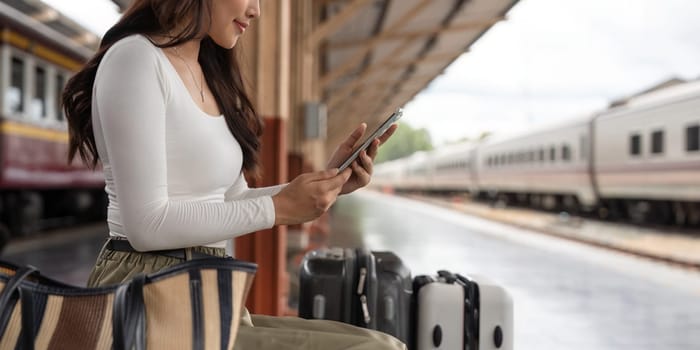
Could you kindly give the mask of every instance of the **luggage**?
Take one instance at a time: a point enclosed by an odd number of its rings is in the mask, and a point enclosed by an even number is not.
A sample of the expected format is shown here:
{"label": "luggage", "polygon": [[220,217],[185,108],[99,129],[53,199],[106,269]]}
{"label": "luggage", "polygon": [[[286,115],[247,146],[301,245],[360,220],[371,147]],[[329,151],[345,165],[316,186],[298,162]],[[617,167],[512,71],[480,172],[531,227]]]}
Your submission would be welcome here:
{"label": "luggage", "polygon": [[124,284],[95,288],[85,288],[66,285],[42,276],[33,267],[20,267],[0,261],[0,349],[44,349],[49,348],[79,350],[84,349],[169,349],[186,347],[194,349],[215,348],[233,349],[245,300],[257,268],[255,264],[229,259],[198,259],[189,261],[149,275],[139,275]]}
{"label": "luggage", "polygon": [[376,259],[376,266],[378,286],[377,319],[378,324],[376,329],[385,333],[390,334],[405,343],[409,342],[410,334],[410,325],[412,321],[410,306],[412,291],[412,283],[411,272],[398,256],[391,252],[373,252]]}
{"label": "luggage", "polygon": [[332,320],[339,321],[371,329],[379,330],[394,336],[403,342],[407,342],[410,325],[410,308],[411,280],[410,271],[397,256],[389,252],[371,252],[365,249],[330,248],[317,250],[307,253],[301,264],[300,283],[299,316],[303,318]]}
{"label": "luggage", "polygon": [[411,350],[440,349],[458,349],[473,350],[500,349],[509,350],[513,348],[513,312],[512,299],[503,288],[482,277],[473,276],[467,277],[445,271],[439,271],[438,276],[416,276],[413,285],[413,298],[412,307],[415,318]]}

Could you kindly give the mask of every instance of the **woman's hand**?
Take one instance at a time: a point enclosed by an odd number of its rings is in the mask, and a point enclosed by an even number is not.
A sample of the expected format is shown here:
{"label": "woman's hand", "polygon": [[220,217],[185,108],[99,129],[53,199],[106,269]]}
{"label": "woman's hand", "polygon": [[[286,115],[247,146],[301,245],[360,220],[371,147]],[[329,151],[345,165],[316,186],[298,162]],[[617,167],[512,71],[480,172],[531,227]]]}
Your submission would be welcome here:
{"label": "woman's hand", "polygon": [[[389,139],[399,125],[394,124],[383,134],[372,142],[366,151],[362,151],[357,159],[351,164],[352,174],[348,181],[343,185],[340,194],[347,194],[365,186],[370,182],[373,168],[373,162],[377,154],[378,147]],[[337,167],[351,154],[364,134],[367,127],[365,123],[361,123],[350,135],[335,151],[328,162],[328,167]]]}
{"label": "woman's hand", "polygon": [[339,173],[337,168],[323,171],[303,174],[297,177],[272,198],[275,209],[275,225],[286,225],[303,223],[317,218],[327,211],[335,201],[343,186],[350,178],[352,171],[346,168],[343,172]]}

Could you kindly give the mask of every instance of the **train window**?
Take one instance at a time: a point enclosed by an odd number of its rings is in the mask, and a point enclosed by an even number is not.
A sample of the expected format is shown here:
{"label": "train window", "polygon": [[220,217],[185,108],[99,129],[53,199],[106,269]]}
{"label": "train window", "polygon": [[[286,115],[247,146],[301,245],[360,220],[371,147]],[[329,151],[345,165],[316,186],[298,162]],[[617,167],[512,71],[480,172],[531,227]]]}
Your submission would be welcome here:
{"label": "train window", "polygon": [[571,155],[570,148],[568,145],[562,145],[561,154],[562,152],[562,160],[564,161],[568,161],[571,159]]}
{"label": "train window", "polygon": [[11,64],[11,77],[10,86],[6,93],[5,99],[10,113],[19,113],[24,111],[24,61],[20,58],[16,57],[12,57]]}
{"label": "train window", "polygon": [[551,146],[550,149],[550,161],[554,162],[556,159],[556,148],[553,146]]}
{"label": "train window", "polygon": [[529,162],[533,162],[535,159],[535,151],[532,151],[532,150],[528,152],[528,160]]}
{"label": "train window", "polygon": [[696,151],[700,150],[700,125],[695,125],[687,127],[686,132],[686,151]]}
{"label": "train window", "polygon": [[651,135],[651,153],[654,154],[658,154],[663,153],[664,139],[664,134],[662,130],[656,130],[658,131],[653,131]]}
{"label": "train window", "polygon": [[501,154],[500,158],[500,162],[498,162],[502,165],[505,165],[506,163],[506,156],[505,154]]}
{"label": "train window", "polygon": [[539,160],[540,162],[544,162],[545,158],[545,151],[542,147],[540,150],[539,148]]}
{"label": "train window", "polygon": [[61,73],[57,73],[55,81],[55,103],[56,117],[59,122],[63,122],[64,118],[64,113],[61,107],[62,100],[62,92],[65,82],[65,78]]}
{"label": "train window", "polygon": [[641,154],[641,135],[637,134],[634,134],[630,136],[630,140],[629,149],[630,155],[636,156]]}
{"label": "train window", "polygon": [[47,113],[46,110],[46,70],[42,67],[36,65],[34,73],[34,92],[31,103],[30,108],[31,106],[30,112],[32,117],[35,119],[45,118]]}

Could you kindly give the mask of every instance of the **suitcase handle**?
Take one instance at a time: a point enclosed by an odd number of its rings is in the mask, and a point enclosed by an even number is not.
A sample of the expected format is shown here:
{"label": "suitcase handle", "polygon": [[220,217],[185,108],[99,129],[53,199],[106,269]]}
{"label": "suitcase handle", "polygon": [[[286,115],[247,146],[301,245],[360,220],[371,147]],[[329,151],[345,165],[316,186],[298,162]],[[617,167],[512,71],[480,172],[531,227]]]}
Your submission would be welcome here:
{"label": "suitcase handle", "polygon": [[441,277],[445,279],[445,283],[446,282],[450,284],[454,284],[457,280],[457,277],[451,272],[447,270],[439,270],[438,273],[439,277]]}
{"label": "suitcase handle", "polygon": [[446,283],[453,284],[458,284],[463,287],[465,295],[464,314],[464,321],[465,327],[464,332],[465,350],[475,348],[479,338],[479,297],[478,285],[469,278],[460,274],[455,274],[447,270],[439,270],[438,275],[445,280]]}

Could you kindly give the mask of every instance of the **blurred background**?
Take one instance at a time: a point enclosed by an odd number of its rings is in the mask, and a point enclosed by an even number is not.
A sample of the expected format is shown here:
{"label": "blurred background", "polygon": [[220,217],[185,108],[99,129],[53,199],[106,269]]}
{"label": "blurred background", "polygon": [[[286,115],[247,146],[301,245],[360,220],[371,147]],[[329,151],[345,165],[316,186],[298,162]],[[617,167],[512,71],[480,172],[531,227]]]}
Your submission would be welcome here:
{"label": "blurred background", "polygon": [[[515,349],[700,349],[700,79],[699,2],[684,0],[429,0],[261,0],[262,16],[241,43],[249,87],[266,126],[263,185],[287,181],[300,173],[325,167],[326,156],[361,121],[373,128],[399,105],[405,112],[396,135],[381,148],[370,188],[340,199],[328,214],[305,225],[278,228],[236,239],[236,257],[260,263],[260,271],[248,307],[259,313],[294,316],[298,302],[298,265],[306,252],[331,245],[395,251],[417,276],[444,268],[486,276],[504,286],[515,300]],[[67,162],[67,129],[59,98],[66,81],[96,52],[102,35],[117,21],[129,0],[4,0],[0,2],[0,242],[2,260],[38,266],[46,276],[82,286],[108,233],[106,222],[106,200],[101,169],[90,170],[77,159]]]}

